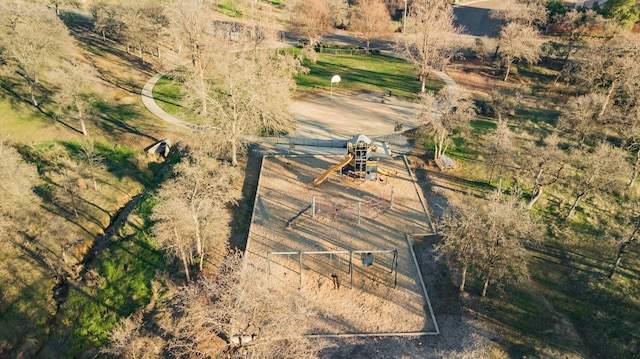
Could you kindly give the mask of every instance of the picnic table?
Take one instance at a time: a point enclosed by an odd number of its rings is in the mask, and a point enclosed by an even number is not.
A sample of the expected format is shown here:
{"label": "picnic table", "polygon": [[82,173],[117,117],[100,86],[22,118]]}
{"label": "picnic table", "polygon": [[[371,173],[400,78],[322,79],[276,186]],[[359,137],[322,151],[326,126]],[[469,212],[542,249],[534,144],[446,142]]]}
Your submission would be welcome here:
{"label": "picnic table", "polygon": [[445,155],[441,155],[440,158],[435,159],[435,162],[439,169],[444,171],[445,170],[453,170],[457,168],[458,168],[458,166],[455,162],[455,161]]}

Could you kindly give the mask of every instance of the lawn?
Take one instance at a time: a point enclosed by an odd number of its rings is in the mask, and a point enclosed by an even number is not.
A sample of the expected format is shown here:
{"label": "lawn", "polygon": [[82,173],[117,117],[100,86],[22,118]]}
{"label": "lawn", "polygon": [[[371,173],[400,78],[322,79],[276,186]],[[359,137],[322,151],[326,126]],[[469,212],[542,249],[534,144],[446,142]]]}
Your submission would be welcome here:
{"label": "lawn", "polygon": [[183,95],[180,90],[180,85],[171,75],[160,78],[153,90],[153,97],[160,108],[170,114],[175,115],[182,111],[182,108],[180,102]]}
{"label": "lawn", "polygon": [[[357,92],[364,91],[380,93],[391,90],[394,95],[403,96],[410,99],[415,98],[422,86],[412,65],[403,60],[383,55],[349,56],[318,54],[318,61],[314,64],[307,60],[303,64],[310,69],[309,74],[302,74],[295,77],[299,92],[308,92],[321,90],[330,90],[331,85],[330,80],[335,75],[339,75],[342,80],[338,83],[333,85],[333,91],[353,91]],[[439,80],[432,78],[427,81],[427,90],[437,91],[445,85]]]}

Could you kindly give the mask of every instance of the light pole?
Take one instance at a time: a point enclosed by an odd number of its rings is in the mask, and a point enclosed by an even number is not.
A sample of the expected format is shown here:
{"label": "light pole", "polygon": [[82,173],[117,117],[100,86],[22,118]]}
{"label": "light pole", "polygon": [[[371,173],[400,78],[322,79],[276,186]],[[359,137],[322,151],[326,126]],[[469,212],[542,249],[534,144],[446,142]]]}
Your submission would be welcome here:
{"label": "light pole", "polygon": [[405,4],[404,10],[403,23],[403,34],[407,33],[406,32],[406,25],[407,7],[407,0],[404,0]]}
{"label": "light pole", "polygon": [[330,89],[330,98],[332,98],[332,86],[334,82],[337,83],[338,83],[342,80],[341,79],[339,75],[334,75],[331,80]]}

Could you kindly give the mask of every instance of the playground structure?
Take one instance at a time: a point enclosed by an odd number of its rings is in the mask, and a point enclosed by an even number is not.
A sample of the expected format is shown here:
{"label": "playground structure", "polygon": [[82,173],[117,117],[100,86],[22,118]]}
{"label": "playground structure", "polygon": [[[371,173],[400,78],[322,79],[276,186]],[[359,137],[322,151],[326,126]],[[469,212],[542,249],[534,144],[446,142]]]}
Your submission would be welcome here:
{"label": "playground structure", "polygon": [[366,135],[358,134],[347,142],[347,155],[337,164],[329,168],[313,181],[314,186],[320,185],[333,173],[337,171],[342,171],[345,167],[349,167],[347,173],[355,178],[362,178],[366,180],[373,181],[378,180],[378,174],[388,175],[391,173],[378,169],[378,159],[371,158],[371,152],[376,152],[377,147]]}
{"label": "playground structure", "polygon": [[[265,275],[254,278],[272,286],[295,291],[296,295],[318,311],[318,315],[309,324],[309,333],[313,335],[376,335],[380,333],[410,333],[414,335],[434,335],[438,333],[437,324],[429,307],[429,301],[411,245],[413,240],[406,233],[421,234],[431,233],[430,222],[405,158],[386,156],[380,153],[381,145],[376,143],[379,152],[373,153],[374,161],[365,155],[373,150],[352,139],[350,154],[322,155],[264,156],[246,252],[246,263]],[[325,171],[325,178],[348,165],[349,177],[363,180],[346,180],[323,186],[309,185]],[[365,181],[368,162],[374,162],[394,174],[383,181]],[[364,166],[358,166],[355,160],[356,154],[364,154]],[[361,175],[354,174],[359,168]],[[326,174],[328,166],[333,169]]]}
{"label": "playground structure", "polygon": [[[331,277],[334,285],[334,289],[340,289],[340,275],[348,276],[349,280],[347,288],[354,289],[354,272],[380,280],[384,281],[396,288],[397,284],[398,249],[389,250],[347,250],[325,251],[267,252],[267,272],[270,279],[274,270],[272,266],[278,266],[280,271],[289,271],[293,273],[297,273],[299,289],[303,287],[303,275],[305,267],[322,276]],[[273,256],[286,256],[288,260],[272,261]],[[361,255],[361,265],[355,264],[354,255]],[[374,255],[384,259],[375,262]],[[384,258],[383,254],[390,254],[391,258]],[[303,265],[303,260],[306,256],[309,260]],[[391,277],[385,279],[384,271]]]}
{"label": "playground structure", "polygon": [[[307,218],[320,218],[335,221],[340,221],[353,222],[360,224],[363,219],[373,219],[393,208],[393,199],[395,188],[391,187],[388,200],[382,198],[367,196],[358,201],[348,201],[332,199],[328,199],[323,197],[312,196],[311,203],[307,205],[295,215],[286,221],[285,227],[290,228],[297,222]],[[303,216],[308,213],[308,216]]]}

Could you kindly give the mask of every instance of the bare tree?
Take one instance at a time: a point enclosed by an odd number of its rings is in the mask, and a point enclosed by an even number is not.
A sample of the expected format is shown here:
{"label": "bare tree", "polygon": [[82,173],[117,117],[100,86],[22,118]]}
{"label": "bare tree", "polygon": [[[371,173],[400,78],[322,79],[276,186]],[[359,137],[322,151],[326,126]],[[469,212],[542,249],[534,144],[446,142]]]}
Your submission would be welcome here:
{"label": "bare tree", "polygon": [[203,270],[205,256],[221,255],[226,251],[229,229],[230,215],[226,209],[227,205],[234,203],[239,199],[240,195],[234,184],[238,177],[237,169],[223,164],[206,156],[191,156],[175,167],[176,177],[164,184],[158,192],[160,203],[154,207],[152,218],[155,222],[154,227],[154,234],[160,245],[168,250],[182,261],[187,281],[190,281],[189,267],[196,262],[193,256],[197,256],[198,269]]}
{"label": "bare tree", "polygon": [[350,29],[356,33],[366,42],[366,47],[369,48],[370,44],[373,39],[378,39],[383,38],[389,35],[393,32],[390,16],[386,4],[381,0],[360,0],[355,10],[352,14],[350,21]]}
{"label": "bare tree", "polygon": [[120,319],[119,326],[110,333],[109,344],[100,350],[101,353],[112,357],[120,358],[147,359],[156,358],[160,356],[161,346],[149,337],[145,336],[142,332],[143,322],[143,317],[142,312],[137,312],[128,317]]}
{"label": "bare tree", "polygon": [[349,25],[349,14],[350,16],[349,1],[347,0],[327,0],[332,16],[332,21],[336,27],[341,27]]}
{"label": "bare tree", "polygon": [[593,92],[601,93],[605,96],[599,112],[598,117],[602,118],[610,105],[614,102],[614,98],[617,91],[622,91],[628,84],[640,81],[640,35],[617,31],[616,27],[612,29],[605,28],[600,38],[591,38],[575,57],[577,69],[574,73],[580,83]]}
{"label": "bare tree", "polygon": [[452,35],[460,33],[461,29],[455,26],[453,22],[454,18],[453,10],[448,1],[444,0],[417,0],[412,3],[411,11],[407,19],[407,36],[401,38],[395,51],[412,63],[422,82],[421,92],[426,92],[426,80],[432,70],[442,70],[459,49],[459,44]]}
{"label": "bare tree", "polygon": [[640,203],[637,198],[631,199],[633,200],[623,202],[618,208],[618,214],[617,216],[622,218],[622,229],[620,233],[614,236],[613,244],[616,248],[616,254],[607,277],[611,278],[614,276],[620,265],[624,256],[631,250],[630,246],[638,243],[638,236],[640,233]]}
{"label": "bare tree", "polygon": [[290,30],[303,36],[308,39],[308,46],[312,51],[320,40],[320,38],[334,29],[334,23],[333,16],[331,9],[327,0],[296,0],[291,3],[289,11],[289,26]]}
{"label": "bare tree", "polygon": [[531,142],[525,149],[526,155],[520,157],[520,166],[525,173],[530,179],[533,174],[532,182],[533,186],[530,198],[526,208],[531,210],[543,194],[544,189],[558,181],[565,167],[566,156],[559,146],[559,138],[555,133],[543,138],[541,147]]}
{"label": "bare tree", "polygon": [[[199,109],[192,105],[191,109],[204,116],[208,115],[207,99],[209,87],[208,82],[209,75],[214,65],[215,59],[214,53],[219,52],[221,48],[229,46],[228,44],[215,43],[220,38],[213,27],[212,11],[203,0],[177,0],[169,6],[168,11],[171,22],[173,36],[176,40],[179,55],[182,51],[182,45],[186,47],[186,55],[190,59],[185,65],[185,71],[183,77],[188,96],[184,101],[193,105],[198,105]],[[184,62],[180,56],[176,59],[168,58],[167,60],[172,61],[171,65],[175,66]]]}
{"label": "bare tree", "polygon": [[222,57],[218,58],[217,66],[208,83],[209,91],[206,98],[213,111],[211,116],[201,118],[203,127],[212,129],[212,133],[227,152],[233,166],[238,165],[238,153],[243,149],[246,135],[269,135],[287,132],[292,129],[294,123],[287,109],[291,94],[296,85],[292,77],[299,71],[300,61],[289,54],[271,50],[263,50],[256,52],[245,52],[241,51],[221,53]]}
{"label": "bare tree", "polygon": [[437,258],[446,257],[449,267],[457,271],[460,275],[459,290],[464,293],[468,272],[474,270],[474,259],[478,256],[479,244],[479,236],[483,235],[483,219],[474,204],[475,200],[466,195],[464,199],[460,199],[448,198],[449,204],[441,220],[437,222],[437,230],[442,239],[435,247],[438,254]]}
{"label": "bare tree", "polygon": [[507,196],[499,189],[487,195],[486,201],[480,201],[470,196],[452,201],[452,207],[439,224],[443,240],[437,246],[438,254],[446,256],[451,267],[462,274],[460,289],[464,291],[464,285],[469,275],[482,281],[483,285],[481,295],[485,297],[490,283],[501,285],[519,282],[528,278],[527,260],[528,254],[523,244],[534,240],[538,230],[537,224],[520,200],[520,193],[516,189]]}
{"label": "bare tree", "polygon": [[20,217],[20,212],[23,211],[33,203],[39,203],[38,199],[33,192],[33,187],[36,185],[38,177],[36,170],[33,166],[28,165],[14,147],[0,138],[0,239],[0,243],[5,237],[5,230],[10,230],[15,231],[16,219]]}
{"label": "bare tree", "polygon": [[626,155],[621,149],[613,147],[605,143],[601,143],[591,152],[584,153],[580,152],[573,155],[574,160],[570,162],[576,167],[575,175],[569,179],[574,188],[574,192],[575,198],[565,218],[570,218],[573,214],[579,202],[592,195],[597,195],[603,192],[610,192],[621,186],[620,179],[624,174],[628,173],[628,164],[625,159]]}
{"label": "bare tree", "polygon": [[529,0],[525,1],[511,0],[505,9],[498,10],[492,12],[492,17],[502,20],[508,23],[515,22],[532,27],[544,27],[548,18],[548,11],[546,7],[546,1],[533,1]]}
{"label": "bare tree", "polygon": [[[273,283],[267,283],[265,275],[249,265],[244,266],[241,255],[232,252],[222,264],[218,276],[214,279],[204,277],[199,282],[184,288],[177,297],[177,307],[183,314],[171,332],[174,338],[169,344],[169,349],[176,357],[233,358],[295,358],[310,357],[323,348],[322,342],[312,340],[304,336],[308,327],[309,318],[313,316],[313,312],[297,293],[297,289],[283,287]],[[227,343],[222,342],[219,338],[225,339]],[[211,345],[217,342],[221,344]]]}
{"label": "bare tree", "polygon": [[498,43],[503,65],[506,67],[504,81],[507,81],[513,62],[517,60],[525,61],[530,63],[534,63],[538,62],[540,58],[541,50],[538,31],[533,28],[533,27],[516,22],[511,22],[504,27],[501,31]]}
{"label": "bare tree", "polygon": [[488,135],[487,144],[487,148],[488,152],[487,157],[487,163],[490,167],[489,184],[492,183],[496,165],[500,166],[500,172],[497,177],[500,177],[502,172],[502,168],[506,166],[513,166],[513,160],[515,148],[513,141],[514,133],[510,130],[506,120],[502,120],[498,122],[496,130]]}
{"label": "bare tree", "polygon": [[486,296],[488,287],[491,282],[500,284],[505,283],[516,283],[528,278],[527,260],[528,254],[524,246],[525,241],[532,241],[538,232],[537,224],[520,200],[520,194],[517,190],[508,195],[503,194],[501,190],[497,190],[487,195],[487,210],[485,219],[486,233],[482,238],[481,247],[479,251],[479,271],[483,284],[482,297]]}
{"label": "bare tree", "polygon": [[554,20],[563,27],[563,31],[558,34],[563,37],[567,45],[565,49],[564,61],[567,62],[570,56],[574,55],[579,47],[576,45],[584,44],[587,39],[591,37],[606,26],[604,18],[594,10],[589,9],[584,11],[569,11]]}
{"label": "bare tree", "polygon": [[133,3],[124,5],[122,16],[121,18],[124,24],[123,34],[126,44],[128,53],[130,49],[130,45],[134,45],[137,49],[142,62],[145,63],[145,53],[149,52],[157,46],[163,28],[168,25],[168,20],[164,13],[164,7],[148,0],[146,1]]}
{"label": "bare tree", "polygon": [[96,173],[98,170],[105,169],[105,166],[103,162],[103,157],[99,153],[95,146],[95,141],[91,138],[84,138],[83,140],[81,149],[87,164],[88,171],[92,181],[94,191],[97,191],[98,189],[96,177]]}
{"label": "bare tree", "polygon": [[3,2],[0,6],[5,15],[0,18],[0,66],[6,66],[23,80],[29,95],[29,100],[33,106],[38,107],[40,94],[39,89],[41,83],[60,62],[74,53],[73,42],[65,26],[56,15],[45,7],[21,0],[15,0],[8,3]]}
{"label": "bare tree", "polygon": [[115,40],[120,40],[124,38],[125,23],[122,17],[123,7],[115,4],[112,4],[104,0],[101,0],[92,4],[90,9],[93,17],[93,26],[94,30],[101,34],[104,42],[108,38]]}
{"label": "bare tree", "polygon": [[632,153],[634,160],[629,182],[627,186],[628,189],[632,188],[636,180],[640,166],[640,83],[631,82],[632,86],[627,87],[624,92],[625,96],[621,96],[620,101],[616,102],[614,118],[615,124],[613,129],[620,135],[624,142],[624,146],[626,150]]}
{"label": "bare tree", "polygon": [[590,93],[572,99],[568,102],[562,116],[559,117],[557,126],[560,130],[568,132],[570,136],[577,141],[579,147],[582,147],[587,139],[598,140],[600,136],[596,136],[604,130],[603,126],[605,121],[600,116],[602,105],[607,101],[606,96],[596,93]]}
{"label": "bare tree", "polygon": [[448,93],[442,91],[437,94],[428,92],[420,95],[420,111],[418,115],[423,125],[420,131],[423,133],[429,133],[432,135],[434,144],[434,158],[437,159],[444,154],[448,148],[450,136],[455,129],[459,129],[467,125],[476,115],[476,110],[474,104],[468,97],[461,95],[452,99]]}
{"label": "bare tree", "polygon": [[81,131],[84,136],[88,136],[88,133],[85,121],[88,111],[96,101],[98,95],[94,92],[98,86],[97,73],[93,68],[86,64],[78,61],[72,62],[63,62],[52,74],[52,81],[56,86],[56,91],[53,97],[59,108],[60,115],[74,113],[76,118],[80,123]]}

